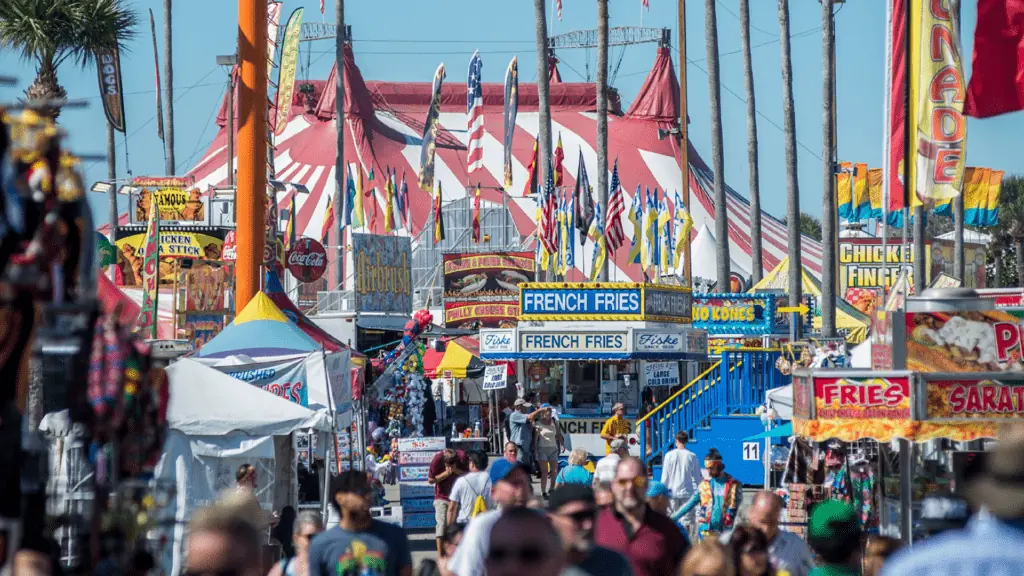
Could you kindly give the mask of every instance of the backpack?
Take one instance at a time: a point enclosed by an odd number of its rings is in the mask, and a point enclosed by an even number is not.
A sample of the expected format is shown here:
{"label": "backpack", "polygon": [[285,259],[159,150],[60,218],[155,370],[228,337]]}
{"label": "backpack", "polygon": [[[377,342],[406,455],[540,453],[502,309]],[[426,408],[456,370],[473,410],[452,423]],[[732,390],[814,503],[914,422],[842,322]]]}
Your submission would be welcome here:
{"label": "backpack", "polygon": [[[473,505],[470,511],[469,518],[475,518],[479,514],[487,511],[488,509],[486,499],[480,494],[473,490],[476,495],[475,499],[473,501]],[[472,485],[467,482],[471,488],[472,490]]]}

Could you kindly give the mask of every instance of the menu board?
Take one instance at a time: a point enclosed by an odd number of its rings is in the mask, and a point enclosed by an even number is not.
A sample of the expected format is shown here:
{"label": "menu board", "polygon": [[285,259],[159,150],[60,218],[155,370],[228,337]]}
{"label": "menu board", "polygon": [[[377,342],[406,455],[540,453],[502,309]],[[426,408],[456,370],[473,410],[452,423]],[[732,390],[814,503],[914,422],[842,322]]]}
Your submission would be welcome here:
{"label": "menu board", "polygon": [[433,508],[433,487],[428,484],[429,464],[438,453],[446,448],[445,437],[418,437],[398,439],[398,480],[401,484],[400,499],[403,512],[402,527],[408,529],[433,528],[436,524]]}

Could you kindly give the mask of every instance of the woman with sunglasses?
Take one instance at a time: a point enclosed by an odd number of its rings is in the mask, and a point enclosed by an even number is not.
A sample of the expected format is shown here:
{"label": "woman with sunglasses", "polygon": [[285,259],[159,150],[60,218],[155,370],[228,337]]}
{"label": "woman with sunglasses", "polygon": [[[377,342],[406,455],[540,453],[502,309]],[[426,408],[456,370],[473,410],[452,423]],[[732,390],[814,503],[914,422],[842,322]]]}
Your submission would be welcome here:
{"label": "woman with sunglasses", "polygon": [[778,572],[771,565],[768,551],[769,547],[766,536],[759,529],[749,526],[737,526],[729,537],[728,545],[732,551],[736,567],[736,576],[788,576],[788,573]]}
{"label": "woman with sunglasses", "polygon": [[324,530],[324,525],[320,514],[316,511],[304,510],[299,513],[296,518],[292,535],[292,542],[294,549],[294,556],[282,560],[271,569],[267,576],[308,576],[309,570],[309,545],[312,539]]}

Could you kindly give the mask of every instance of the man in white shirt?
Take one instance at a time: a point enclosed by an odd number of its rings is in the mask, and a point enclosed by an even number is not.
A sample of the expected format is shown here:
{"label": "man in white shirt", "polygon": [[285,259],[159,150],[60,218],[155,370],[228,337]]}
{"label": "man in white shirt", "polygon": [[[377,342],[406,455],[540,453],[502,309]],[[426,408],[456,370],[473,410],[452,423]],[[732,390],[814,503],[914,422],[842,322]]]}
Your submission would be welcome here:
{"label": "man in white shirt", "polygon": [[487,472],[488,456],[482,451],[474,450],[467,454],[469,473],[460,477],[455,481],[449,496],[450,500],[447,515],[447,524],[462,523],[468,522],[475,507],[478,497],[482,497],[488,510],[493,507],[491,499],[491,481]]}
{"label": "man in white shirt", "polygon": [[595,466],[594,480],[596,483],[611,482],[615,477],[617,466],[620,460],[628,455],[628,446],[625,440],[616,437],[610,444],[611,452],[606,456],[598,460]]}
{"label": "man in white shirt", "polygon": [[448,571],[459,576],[479,576],[484,573],[484,567],[489,551],[491,531],[505,509],[517,506],[524,506],[530,498],[531,488],[530,470],[523,463],[513,463],[501,458],[490,466],[489,474],[491,485],[491,499],[499,508],[478,515],[470,521],[464,533],[463,538],[455,553],[448,562]]}
{"label": "man in white shirt", "polygon": [[[675,514],[692,496],[697,490],[703,478],[701,474],[701,465],[696,455],[687,449],[688,439],[688,434],[683,430],[677,434],[675,442],[676,448],[665,454],[663,461],[661,480],[668,488],[670,492],[670,498],[669,515]],[[682,522],[693,540],[696,526],[694,510],[682,518]]]}

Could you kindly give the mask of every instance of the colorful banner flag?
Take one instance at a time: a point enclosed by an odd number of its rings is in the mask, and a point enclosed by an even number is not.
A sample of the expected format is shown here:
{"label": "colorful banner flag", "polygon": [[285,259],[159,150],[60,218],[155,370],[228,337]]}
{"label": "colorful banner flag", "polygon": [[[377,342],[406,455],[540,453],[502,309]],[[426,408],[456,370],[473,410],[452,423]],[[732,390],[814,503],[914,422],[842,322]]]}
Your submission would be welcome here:
{"label": "colorful banner flag", "polygon": [[976,22],[972,61],[972,73],[968,86],[964,110],[967,115],[979,118],[984,118],[1024,109],[1024,77],[1021,73],[1020,60],[1024,50],[1024,34],[1020,32],[1019,24],[1024,18],[1024,0],[980,1]]}
{"label": "colorful banner flag", "polygon": [[566,190],[563,193],[565,197],[566,207],[566,217],[567,221],[566,230],[566,239],[567,249],[565,257],[567,274],[575,268],[575,233],[578,223],[576,217],[576,199],[574,193]]}
{"label": "colorful banner flag", "polygon": [[157,131],[158,137],[162,142],[164,139],[164,129],[162,103],[162,93],[160,77],[159,58],[155,25],[155,21],[152,9],[149,10],[153,43],[155,73],[156,95],[157,123]]}
{"label": "colorful banner flag", "polygon": [[573,194],[574,198],[576,228],[580,230],[581,243],[585,243],[586,236],[589,231],[590,224],[594,216],[594,204],[592,196],[592,190],[589,182],[581,147],[580,149],[576,182]]}
{"label": "colorful banner flag", "polygon": [[644,272],[648,271],[656,261],[654,257],[656,238],[656,230],[657,210],[654,204],[649,189],[645,189],[645,204],[646,206],[644,216],[644,240],[641,249],[641,267]]}
{"label": "colorful banner flag", "polygon": [[668,274],[675,267],[674,254],[674,244],[672,241],[672,234],[671,217],[668,207],[668,196],[667,191],[661,199],[659,205],[659,217],[658,221],[659,237],[659,263],[662,274]]}
{"label": "colorful banner flag", "polygon": [[105,114],[110,125],[114,130],[125,133],[125,115],[119,54],[119,49],[116,45],[113,50],[101,50],[95,54],[96,59],[97,73],[101,98]]}
{"label": "colorful banner flag", "polygon": [[603,226],[600,204],[595,207],[595,214],[588,235],[589,239],[594,243],[592,265],[589,278],[592,282],[596,280],[599,273],[604,267],[607,256],[604,225]]}
{"label": "colorful banner flag", "polygon": [[160,228],[159,209],[155,201],[151,205],[142,255],[143,289],[143,303],[138,321],[138,328],[143,331],[148,330],[149,338],[156,338],[158,321],[157,314],[159,307],[159,262]]}
{"label": "colorful banner flag", "polygon": [[674,197],[675,211],[675,220],[676,224],[675,235],[675,255],[674,253],[675,267],[683,263],[683,252],[686,246],[690,241],[690,233],[693,226],[693,221],[687,210],[677,190]]}
{"label": "colorful banner flag", "polygon": [[398,196],[400,205],[400,209],[402,212],[402,220],[406,229],[411,232],[413,227],[411,217],[411,208],[410,204],[405,170],[403,170],[403,178],[399,190]]}
{"label": "colorful banner flag", "polygon": [[887,156],[885,180],[888,198],[883,200],[887,211],[889,225],[902,225],[902,216],[901,211],[905,205],[905,189],[903,184],[905,110],[906,84],[907,75],[906,64],[906,34],[907,0],[887,0],[891,5],[890,18],[887,31],[886,76],[888,80],[885,100],[887,125],[884,137],[884,142]]}
{"label": "colorful banner flag", "polygon": [[911,138],[915,161],[911,167],[913,190],[922,202],[932,204],[936,201],[957,196],[962,191],[966,143],[967,122],[963,112],[965,96],[961,56],[959,2],[938,2],[931,0],[913,0],[911,4],[910,104]]}
{"label": "colorful banner flag", "polygon": [[375,173],[371,164],[368,176],[366,186],[364,190],[364,198],[368,199],[370,204],[370,213],[368,225],[371,230],[376,228],[376,224],[378,211],[378,192],[374,184],[375,178]]}
{"label": "colorful banner flag", "polygon": [[643,233],[642,229],[643,217],[642,193],[640,185],[638,183],[629,212],[628,218],[632,225],[632,239],[630,251],[627,259],[628,263],[641,264],[641,253],[643,242]]}
{"label": "colorful banner flag", "polygon": [[536,191],[538,176],[538,155],[539,143],[535,138],[531,159],[528,168],[527,180],[522,193],[522,197],[527,197]]}
{"label": "colorful banner flag", "polygon": [[610,186],[610,194],[607,206],[606,242],[608,251],[613,254],[625,243],[625,235],[623,229],[621,216],[625,209],[625,205],[621,188],[618,171],[618,158],[615,159]]}
{"label": "colorful banner flag", "polygon": [[390,233],[396,230],[395,213],[395,194],[392,182],[390,168],[386,166],[385,177],[385,208],[384,229],[385,233]]}
{"label": "colorful banner flag", "polygon": [[480,184],[478,183],[475,190],[473,200],[473,205],[471,226],[472,230],[472,241],[475,243],[481,243],[481,223],[480,219],[481,199],[481,191]]}
{"label": "colorful banner flag", "polygon": [[433,242],[436,245],[445,239],[445,230],[442,211],[442,192],[441,181],[437,182],[436,194],[434,198],[433,215],[434,219]]}
{"label": "colorful banner flag", "polygon": [[849,219],[853,212],[853,190],[851,184],[851,172],[853,165],[849,162],[840,162],[839,170],[835,175],[835,183],[837,198],[837,209],[839,217],[845,219]]}
{"label": "colorful banner flag", "polygon": [[854,163],[854,181],[852,199],[852,212],[850,218],[852,222],[857,222],[871,218],[871,210],[870,199],[867,186],[868,182],[868,167],[866,163]]}
{"label": "colorful banner flag", "polygon": [[558,230],[558,262],[557,273],[564,276],[568,270],[567,265],[569,245],[572,241],[572,236],[571,231],[567,228],[569,221],[567,209],[566,195],[563,189],[558,196],[557,222]]}
{"label": "colorful banner flag", "polygon": [[867,182],[868,194],[871,212],[869,217],[879,219],[883,218],[883,194],[882,190],[883,176],[883,168],[868,168]]}
{"label": "colorful banner flag", "polygon": [[467,85],[467,109],[468,119],[467,130],[469,137],[467,148],[467,173],[469,174],[483,168],[483,143],[484,125],[482,87],[482,60],[478,51],[475,51],[470,61]]}
{"label": "colorful banner flag", "polygon": [[335,197],[335,193],[330,193],[328,197],[328,202],[324,214],[321,237],[325,244],[328,243],[327,238],[329,237],[329,233],[335,221],[334,207],[335,203],[334,201]]}
{"label": "colorful banner flag", "polygon": [[506,71],[504,89],[503,123],[504,137],[503,147],[504,169],[504,187],[506,191],[511,190],[513,185],[512,160],[512,147],[518,107],[518,74],[517,57],[513,57]]}
{"label": "colorful banner flag", "polygon": [[549,254],[557,254],[556,232],[556,207],[557,201],[553,181],[553,170],[550,164],[548,166],[546,182],[542,194],[540,204],[541,211],[540,232],[540,239],[543,245],[544,250]]}
{"label": "colorful banner flag", "polygon": [[436,70],[433,80],[431,100],[424,126],[421,148],[419,183],[421,189],[428,192],[434,190],[434,164],[436,141],[438,129],[437,119],[440,112],[442,83],[445,77],[445,69],[442,62]]}
{"label": "colorful banner flag", "polygon": [[554,157],[554,183],[555,187],[561,187],[563,184],[563,167],[564,153],[560,131],[559,133],[556,146],[553,157]]}
{"label": "colorful banner flag", "polygon": [[274,135],[279,136],[283,133],[288,121],[291,103],[292,102],[299,51],[300,35],[304,8],[297,8],[292,13],[286,26],[282,44],[281,61],[278,80],[278,89],[276,103],[276,119],[274,125]]}
{"label": "colorful banner flag", "polygon": [[296,213],[297,209],[296,204],[296,193],[293,191],[290,196],[289,203],[289,210],[284,237],[285,246],[284,247],[285,251],[289,251],[295,245],[296,237]]}
{"label": "colorful banner flag", "polygon": [[363,203],[362,171],[358,163],[353,163],[349,165],[350,201],[347,209],[349,222],[353,227],[365,227],[365,215]]}

